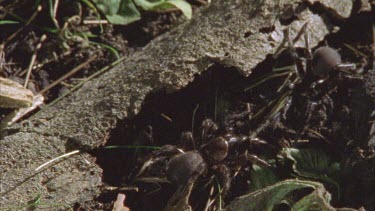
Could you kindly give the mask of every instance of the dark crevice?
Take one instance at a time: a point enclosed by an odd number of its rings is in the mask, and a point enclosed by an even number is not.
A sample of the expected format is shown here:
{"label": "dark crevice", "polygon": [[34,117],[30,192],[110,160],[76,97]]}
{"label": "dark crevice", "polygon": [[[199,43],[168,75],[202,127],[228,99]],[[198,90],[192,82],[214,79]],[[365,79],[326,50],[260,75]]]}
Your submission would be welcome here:
{"label": "dark crevice", "polygon": [[247,31],[249,32],[245,32],[243,36],[245,38],[247,38],[253,34],[251,31]]}
{"label": "dark crevice", "polygon": [[272,26],[263,27],[259,29],[259,32],[264,34],[268,34],[275,30],[275,26],[272,25]]}
{"label": "dark crevice", "polygon": [[[168,94],[164,91],[160,91],[156,93],[149,94],[146,98],[140,112],[135,118],[122,121],[118,125],[111,133],[107,146],[116,145],[133,145],[162,146],[166,144],[178,145],[180,136],[183,131],[191,131],[193,114],[195,110],[194,121],[194,130],[197,134],[200,130],[201,123],[204,119],[209,118],[218,121],[224,116],[217,111],[215,118],[215,99],[217,94],[224,93],[225,97],[228,101],[237,101],[243,98],[244,102],[248,96],[244,95],[243,91],[251,79],[243,76],[235,69],[227,68],[220,65],[214,65],[208,70],[197,76],[193,82],[186,87],[175,93]],[[148,150],[140,150],[109,149],[105,150],[97,150],[91,154],[97,158],[97,162],[103,169],[103,182],[108,185],[120,187],[126,184],[131,185],[137,170],[139,167],[140,159],[144,159],[152,151]],[[129,191],[127,194],[128,205],[137,210],[146,210],[151,208],[146,205],[138,202],[146,200],[155,207],[162,208],[175,189],[169,185],[163,185],[163,194],[157,191],[151,195],[136,193]],[[264,62],[260,63],[254,71],[253,75],[261,75],[262,69],[269,69],[272,65],[272,57],[268,57]],[[147,192],[151,192],[159,188],[155,185],[146,185],[137,183]],[[103,202],[110,202],[113,198],[113,194],[104,194],[97,199]],[[146,133],[148,126],[152,126],[153,140],[150,141]],[[159,195],[163,195],[164,200],[160,199]],[[231,108],[234,110],[240,108],[236,107]]]}

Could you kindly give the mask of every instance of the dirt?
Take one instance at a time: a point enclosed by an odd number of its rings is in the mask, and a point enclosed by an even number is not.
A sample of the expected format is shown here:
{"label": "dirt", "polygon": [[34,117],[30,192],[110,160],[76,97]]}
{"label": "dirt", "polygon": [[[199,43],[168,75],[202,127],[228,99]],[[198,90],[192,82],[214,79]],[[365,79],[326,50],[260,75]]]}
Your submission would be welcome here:
{"label": "dirt", "polygon": [[[375,210],[375,196],[373,191],[375,158],[373,148],[368,146],[371,135],[372,114],[374,107],[372,85],[373,57],[372,16],[371,12],[363,12],[353,15],[347,22],[338,23],[341,30],[326,37],[326,43],[320,43],[338,50],[344,63],[355,63],[363,68],[362,79],[350,77],[341,72],[334,71],[324,78],[324,82],[316,86],[316,90],[312,90],[308,87],[320,78],[311,79],[304,76],[301,83],[286,88],[291,104],[285,112],[279,111],[270,117],[274,105],[267,107],[268,103],[283,96],[275,92],[286,78],[272,79],[246,92],[243,91],[253,84],[255,79],[271,72],[272,67],[289,65],[291,61],[282,57],[275,58],[269,57],[257,66],[250,77],[244,77],[234,68],[225,67],[218,64],[212,66],[185,88],[175,93],[161,91],[149,95],[145,101],[141,111],[136,117],[120,122],[110,135],[107,146],[125,146],[132,145],[155,146],[174,145],[181,148],[180,135],[186,131],[191,131],[195,139],[199,141],[202,131],[201,123],[206,119],[211,119],[219,125],[220,131],[225,131],[224,121],[229,115],[238,114],[250,108],[250,119],[241,119],[233,126],[237,135],[249,135],[249,131],[260,131],[255,136],[266,141],[269,145],[252,147],[252,153],[270,160],[276,160],[277,153],[285,146],[300,148],[315,148],[327,152],[336,161],[347,164],[351,169],[340,173],[341,198],[335,197],[332,204],[336,207],[363,207],[367,210]],[[161,210],[177,188],[168,183],[148,183],[136,181],[135,175],[154,150],[146,149],[99,149],[91,152],[103,170],[103,181],[105,185],[101,194],[95,201],[75,205],[75,210],[103,209],[110,210],[118,193],[126,193],[126,205],[133,210]],[[98,58],[72,77],[45,93],[46,103],[51,102],[80,80],[90,75],[115,60],[115,56],[107,49],[93,44],[86,46],[84,41],[67,40],[68,50],[62,46],[60,34],[49,34],[38,53],[37,63],[43,65],[31,74],[31,82],[28,88],[37,93],[78,65],[95,53]],[[106,26],[103,34],[91,40],[109,45],[117,49],[121,56],[127,56],[144,46],[151,40],[171,28],[177,17],[177,13],[145,13],[141,21],[127,26]],[[22,83],[29,60],[40,37],[46,32],[36,25],[31,24],[26,27],[12,40],[8,42],[4,51],[6,62],[0,72],[0,76],[14,79]],[[203,209],[207,200],[202,195],[206,197],[210,191],[207,182],[214,173],[209,171],[197,179],[190,201],[195,211]],[[232,186],[223,198],[225,205],[237,197],[251,190],[249,174],[245,171],[232,180]],[[72,22],[69,30],[81,32],[99,32],[99,27],[95,25],[84,27],[80,24]],[[34,22],[47,26],[53,26],[45,11],[39,14]],[[273,167],[283,180],[292,176],[277,162]],[[18,29],[13,26],[6,26],[0,36],[2,42]],[[32,7],[31,3],[10,5],[16,15],[25,7]],[[75,6],[66,8],[65,17],[75,14]],[[12,110],[0,109],[0,120]],[[302,49],[297,49],[301,58],[306,56]],[[328,185],[328,190],[334,192],[334,188]],[[58,17],[59,22],[63,22],[64,17]],[[69,1],[61,1],[64,6]],[[264,112],[257,114],[265,106]],[[205,143],[197,143],[197,148]],[[25,13],[24,18],[32,16]],[[309,140],[304,143],[297,140]],[[359,51],[352,51],[348,46]],[[85,10],[88,16],[93,15]]]}

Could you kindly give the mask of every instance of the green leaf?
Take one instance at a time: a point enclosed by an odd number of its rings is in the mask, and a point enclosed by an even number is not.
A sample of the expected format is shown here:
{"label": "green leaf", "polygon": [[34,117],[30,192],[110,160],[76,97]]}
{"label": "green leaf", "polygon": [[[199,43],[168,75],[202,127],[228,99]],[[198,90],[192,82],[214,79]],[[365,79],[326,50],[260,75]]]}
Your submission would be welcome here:
{"label": "green leaf", "polygon": [[[323,210],[330,211],[339,210],[354,211],[354,209],[346,208],[336,209],[329,204],[331,199],[331,195],[324,187],[321,183],[310,181],[304,181],[295,179],[293,180],[286,180],[267,187],[239,197],[232,201],[229,205],[225,207],[224,211],[255,211],[260,210],[269,211],[273,210],[279,204],[286,201],[291,201],[287,204],[292,204],[292,211],[300,211]],[[295,203],[289,199],[291,195],[292,197],[296,190],[304,189],[306,188],[310,188],[314,190],[311,193],[303,197],[302,199]]]}
{"label": "green leaf", "polygon": [[145,0],[134,0],[134,3],[138,6],[147,11],[147,10],[151,10],[155,7],[159,6],[159,5],[164,3],[164,1],[152,2]]}
{"label": "green leaf", "polygon": [[[310,181],[292,180],[286,180],[275,184],[251,193],[237,198],[228,205],[225,210],[228,211],[234,210],[238,211],[261,210],[270,211],[274,209],[276,205],[280,204],[286,198],[295,191],[300,189],[307,188],[318,189],[323,192],[329,196],[331,195],[324,189],[322,184],[315,182]],[[328,204],[330,199],[328,196],[324,201]]]}
{"label": "green leaf", "polygon": [[272,170],[273,169],[267,168],[263,168],[255,164],[253,164],[253,169],[251,172],[252,191],[253,190],[258,190],[274,184],[278,182],[279,180],[278,178]]}
{"label": "green leaf", "polygon": [[290,160],[293,164],[292,167],[295,172],[300,176],[307,178],[319,179],[326,180],[331,176],[335,175],[339,170],[339,164],[333,161],[327,154],[320,150],[314,149],[305,149],[285,148],[281,153],[281,158]]}
{"label": "green leaf", "polygon": [[98,9],[104,13],[106,15],[113,15],[117,13],[119,11],[121,0],[93,0],[93,1]]}
{"label": "green leaf", "polygon": [[170,0],[163,3],[165,4],[161,5],[159,6],[161,6],[169,4],[172,5],[182,11],[183,15],[188,19],[191,19],[192,17],[192,9],[190,4],[183,0]]}
{"label": "green leaf", "polygon": [[[291,210],[294,211],[302,211],[321,210],[330,210],[334,211],[336,209],[323,209],[322,205],[324,205],[328,200],[328,203],[330,199],[330,195],[325,194],[321,191],[314,190],[311,194],[310,194],[304,197],[292,206]],[[329,208],[331,206],[327,205],[326,208],[328,207]]]}
{"label": "green leaf", "polygon": [[189,19],[191,19],[192,15],[192,9],[190,4],[183,0],[162,0],[156,1],[138,0],[134,0],[134,3],[138,6],[147,11],[150,10],[162,10],[172,8],[174,7],[180,9],[185,17]]}
{"label": "green leaf", "polygon": [[340,166],[338,162],[334,162],[327,154],[320,150],[314,149],[305,149],[285,148],[279,156],[282,160],[287,161],[291,161],[293,171],[300,177],[318,180],[329,183],[335,186],[339,195],[340,189],[338,182],[337,182],[340,169]]}
{"label": "green leaf", "polygon": [[310,211],[315,210],[336,211],[359,211],[363,209],[358,209],[358,210],[350,208],[335,208],[330,205],[329,202],[331,198],[330,194],[323,188],[317,188],[310,194],[304,197],[293,205],[291,208],[291,211]]}
{"label": "green leaf", "polygon": [[[94,5],[93,3],[88,0],[81,0],[83,3],[93,11],[99,21],[101,19],[100,14],[97,9]],[[103,33],[103,29],[104,30],[101,22],[99,22],[100,29],[100,33]]]}
{"label": "green leaf", "polygon": [[134,4],[131,0],[94,0],[94,4],[95,3],[97,8],[103,12],[110,23],[114,24],[125,25],[131,23],[140,19],[141,17],[139,12]]}

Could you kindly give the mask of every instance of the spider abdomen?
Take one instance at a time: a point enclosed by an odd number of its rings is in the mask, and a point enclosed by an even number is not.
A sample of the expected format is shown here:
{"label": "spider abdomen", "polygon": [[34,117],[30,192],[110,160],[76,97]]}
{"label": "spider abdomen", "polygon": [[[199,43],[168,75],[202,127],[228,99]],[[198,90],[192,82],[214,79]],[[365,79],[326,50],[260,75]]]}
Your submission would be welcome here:
{"label": "spider abdomen", "polygon": [[326,74],[335,68],[341,63],[341,57],[339,53],[334,49],[330,47],[326,46],[325,47],[321,47],[317,49],[314,53],[312,63],[313,61],[313,68],[312,70],[314,75],[321,76],[325,74]]}
{"label": "spider abdomen", "polygon": [[167,177],[169,181],[177,186],[179,186],[187,183],[192,177],[192,176],[196,175],[198,176],[204,171],[205,165],[204,159],[202,157],[199,152],[195,151],[190,151],[179,155],[177,155],[170,160],[168,164],[167,173]]}

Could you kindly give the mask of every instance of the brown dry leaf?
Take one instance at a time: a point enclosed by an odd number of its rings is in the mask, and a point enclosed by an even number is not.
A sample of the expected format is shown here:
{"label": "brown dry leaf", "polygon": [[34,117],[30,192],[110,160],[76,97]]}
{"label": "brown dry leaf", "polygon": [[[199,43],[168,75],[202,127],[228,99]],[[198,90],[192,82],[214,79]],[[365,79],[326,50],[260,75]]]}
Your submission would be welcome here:
{"label": "brown dry leaf", "polygon": [[34,97],[33,93],[28,89],[25,88],[18,83],[8,79],[0,77],[0,107],[7,108],[16,108],[27,107],[31,105],[32,105],[32,101]]}

